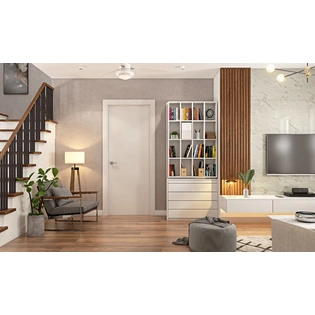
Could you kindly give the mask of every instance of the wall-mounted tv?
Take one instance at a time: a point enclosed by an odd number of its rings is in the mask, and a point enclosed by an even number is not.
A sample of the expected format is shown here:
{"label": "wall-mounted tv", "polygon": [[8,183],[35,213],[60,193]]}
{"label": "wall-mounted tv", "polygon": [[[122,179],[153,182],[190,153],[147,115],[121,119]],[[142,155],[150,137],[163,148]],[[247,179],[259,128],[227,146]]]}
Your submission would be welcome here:
{"label": "wall-mounted tv", "polygon": [[315,175],[315,134],[266,134],[266,159],[267,165],[266,169],[267,175]]}

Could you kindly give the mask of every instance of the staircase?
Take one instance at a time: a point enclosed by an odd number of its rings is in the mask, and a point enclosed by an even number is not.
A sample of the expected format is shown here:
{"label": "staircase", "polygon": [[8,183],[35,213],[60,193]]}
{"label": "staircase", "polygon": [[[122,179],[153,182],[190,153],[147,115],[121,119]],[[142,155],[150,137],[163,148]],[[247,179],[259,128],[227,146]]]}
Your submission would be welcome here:
{"label": "staircase", "polygon": [[6,114],[0,114],[0,247],[19,236],[23,234],[27,231],[27,216],[30,211],[28,196],[24,190],[23,184],[16,181],[16,177],[21,177],[26,178],[40,167],[44,169],[55,166],[55,136],[56,122],[53,121],[53,112],[52,108],[53,104],[52,94],[53,88],[44,82],[23,116],[20,120],[10,119]]}

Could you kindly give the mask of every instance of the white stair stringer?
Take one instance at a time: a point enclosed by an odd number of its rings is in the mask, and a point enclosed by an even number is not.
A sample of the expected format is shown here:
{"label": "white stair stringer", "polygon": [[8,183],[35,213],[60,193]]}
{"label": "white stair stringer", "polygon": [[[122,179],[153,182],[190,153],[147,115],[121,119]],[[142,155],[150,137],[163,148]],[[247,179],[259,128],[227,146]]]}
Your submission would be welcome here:
{"label": "white stair stringer", "polygon": [[[8,204],[8,208],[15,208],[15,211],[6,215],[0,215],[0,226],[8,226],[8,229],[0,233],[0,247],[27,232],[27,216],[30,211],[30,207],[28,195],[21,183],[17,182],[17,192],[21,191],[25,194],[14,197],[9,197]],[[55,133],[56,123],[48,122],[45,129],[53,131],[50,133],[45,132],[45,137],[46,143],[36,143],[36,151],[40,151],[42,153],[34,156],[32,162],[32,156],[30,159],[30,163],[35,164],[35,158],[36,160],[36,167],[23,167],[23,176],[26,177],[34,171],[36,175],[38,168],[48,169],[47,168],[55,166]],[[44,132],[41,132],[42,140]]]}

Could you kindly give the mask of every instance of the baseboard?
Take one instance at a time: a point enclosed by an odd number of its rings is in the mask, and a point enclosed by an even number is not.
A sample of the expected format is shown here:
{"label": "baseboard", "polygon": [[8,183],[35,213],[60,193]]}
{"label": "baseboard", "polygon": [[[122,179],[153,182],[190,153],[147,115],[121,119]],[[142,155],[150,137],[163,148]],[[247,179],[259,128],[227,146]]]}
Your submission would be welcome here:
{"label": "baseboard", "polygon": [[166,216],[166,210],[155,210],[154,215],[157,216]]}

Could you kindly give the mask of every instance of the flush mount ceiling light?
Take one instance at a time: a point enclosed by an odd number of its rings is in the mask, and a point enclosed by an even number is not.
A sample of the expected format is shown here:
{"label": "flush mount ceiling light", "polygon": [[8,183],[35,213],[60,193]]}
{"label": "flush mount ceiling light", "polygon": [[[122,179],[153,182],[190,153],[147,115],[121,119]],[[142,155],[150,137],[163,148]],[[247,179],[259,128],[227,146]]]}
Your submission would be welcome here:
{"label": "flush mount ceiling light", "polygon": [[122,64],[119,68],[119,69],[116,73],[116,74],[120,79],[125,80],[131,79],[134,75],[134,73],[135,72],[131,71],[135,69],[131,67],[130,64]]}
{"label": "flush mount ceiling light", "polygon": [[298,74],[304,74],[306,78],[307,83],[308,83],[308,79],[311,75],[311,74],[310,70],[314,68],[315,68],[315,66],[311,67],[309,67],[308,63],[307,63],[305,68],[300,70],[281,69],[276,68],[273,64],[269,64],[266,68],[267,72],[270,73],[274,72],[275,71],[288,72],[288,74],[284,75],[286,74],[280,73],[277,77],[277,81],[281,83],[282,82],[284,81],[286,77],[292,76]]}

